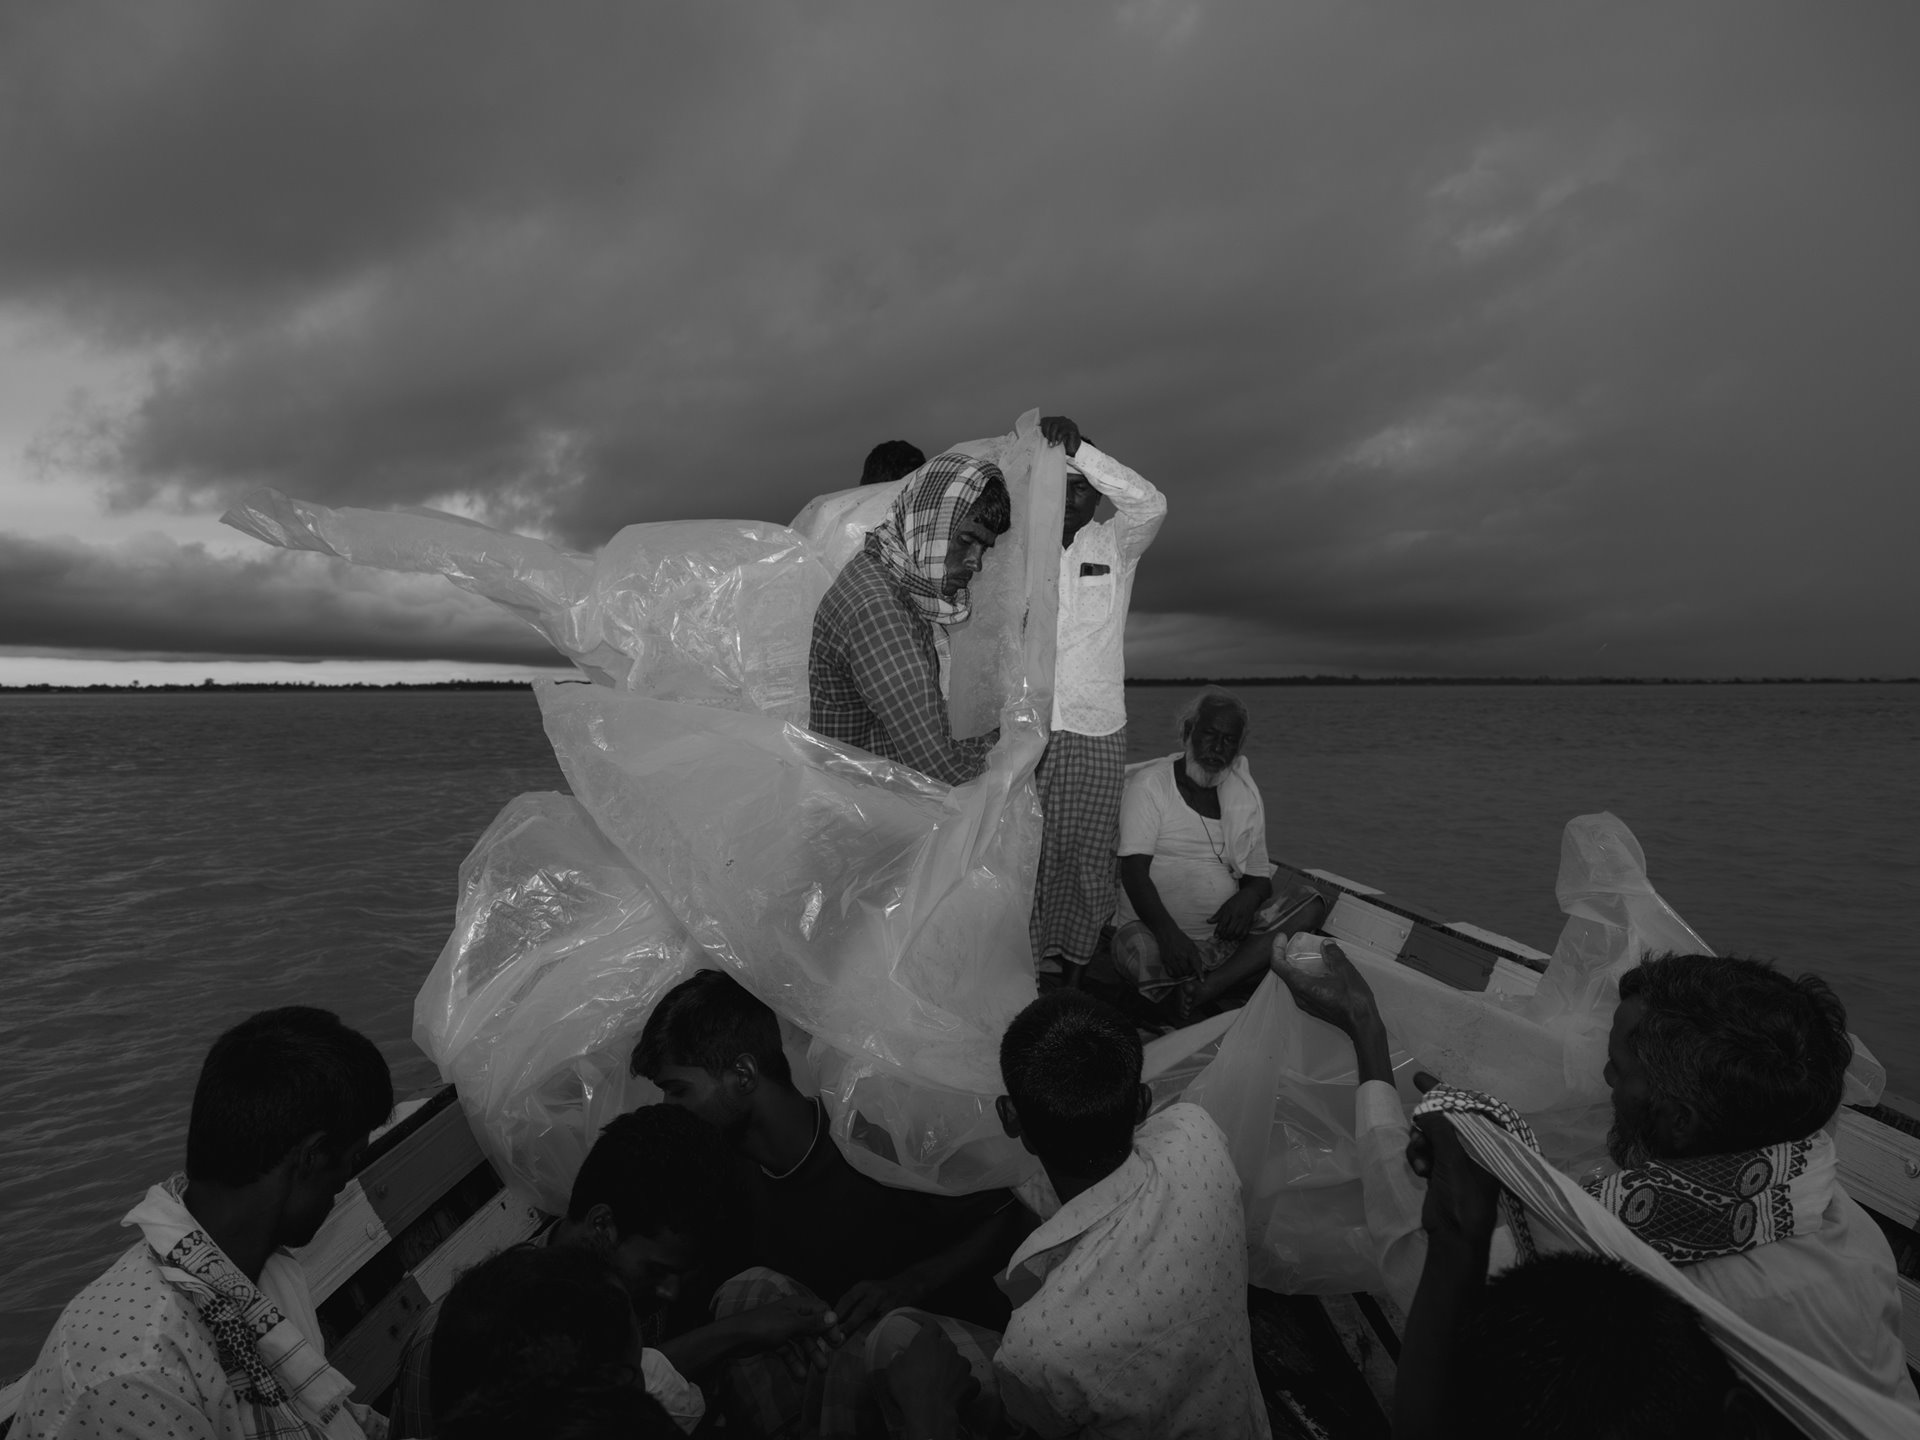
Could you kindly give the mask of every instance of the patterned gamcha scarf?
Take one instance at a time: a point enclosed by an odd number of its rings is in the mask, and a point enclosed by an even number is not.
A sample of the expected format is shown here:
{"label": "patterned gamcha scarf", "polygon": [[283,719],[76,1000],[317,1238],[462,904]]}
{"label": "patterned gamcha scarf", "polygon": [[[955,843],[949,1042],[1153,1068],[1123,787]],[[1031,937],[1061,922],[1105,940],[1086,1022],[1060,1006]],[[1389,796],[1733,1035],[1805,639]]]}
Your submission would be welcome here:
{"label": "patterned gamcha scarf", "polygon": [[[1672,1264],[1683,1265],[1734,1254],[1810,1231],[1818,1225],[1831,1196],[1835,1167],[1834,1143],[1823,1130],[1805,1139],[1737,1153],[1672,1160],[1650,1160],[1584,1186],[1585,1190]],[[1529,1127],[1512,1108],[1488,1095],[1437,1085],[1412,1112],[1469,1111],[1485,1116],[1537,1152],[1539,1148]],[[1503,1192],[1503,1208],[1522,1256],[1532,1258],[1533,1239],[1520,1208]]]}
{"label": "patterned gamcha scarf", "polygon": [[966,589],[949,598],[942,593],[948,549],[958,516],[977,498],[989,480],[1003,477],[996,465],[955,451],[930,460],[901,491],[886,519],[869,532],[865,547],[882,563],[925,619],[941,625],[955,625],[967,619],[971,609]]}
{"label": "patterned gamcha scarf", "polygon": [[182,1203],[187,1178],[180,1174],[153,1188],[122,1223],[137,1225],[160,1262],[163,1278],[189,1298],[216,1341],[220,1361],[242,1403],[241,1416],[249,1435],[265,1440],[310,1440],[315,1435],[349,1437],[363,1434],[344,1408],[352,1383],[331,1367],[307,1337],[220,1250]]}

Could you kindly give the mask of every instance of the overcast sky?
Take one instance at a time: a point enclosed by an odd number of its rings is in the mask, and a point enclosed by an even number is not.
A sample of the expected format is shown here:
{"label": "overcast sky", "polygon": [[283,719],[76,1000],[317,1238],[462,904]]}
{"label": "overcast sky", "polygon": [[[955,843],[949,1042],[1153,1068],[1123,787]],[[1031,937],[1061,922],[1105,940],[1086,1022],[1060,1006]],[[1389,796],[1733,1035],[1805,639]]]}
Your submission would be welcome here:
{"label": "overcast sky", "polygon": [[450,588],[270,550],[216,525],[225,505],[260,484],[323,503],[436,505],[588,547],[635,521],[732,516],[788,521],[811,495],[852,483],[871,444],[899,436],[926,448],[1004,430],[1028,406],[1067,415],[1169,494],[1170,518],[1140,571],[1128,644],[1134,673],[1912,674],[1920,671],[1920,565],[1914,561],[1920,413],[1920,6],[1886,3],[1402,4],[1126,0],[1118,4],[217,3],[48,1],[0,9],[0,682],[246,659],[378,662],[379,674],[511,673],[544,657],[539,639]]}

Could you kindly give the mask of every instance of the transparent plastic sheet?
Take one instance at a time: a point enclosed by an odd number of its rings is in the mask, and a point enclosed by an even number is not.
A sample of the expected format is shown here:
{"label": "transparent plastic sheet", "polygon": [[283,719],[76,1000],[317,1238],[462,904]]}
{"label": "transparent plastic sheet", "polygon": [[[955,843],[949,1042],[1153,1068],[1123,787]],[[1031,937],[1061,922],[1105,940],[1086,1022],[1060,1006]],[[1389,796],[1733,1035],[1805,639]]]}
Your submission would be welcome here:
{"label": "transparent plastic sheet", "polygon": [[1221,1040],[1214,1061],[1191,1083],[1183,1098],[1204,1107],[1223,1130],[1240,1175],[1248,1223],[1249,1281],[1285,1293],[1340,1293],[1379,1288],[1377,1250],[1367,1226],[1353,1124],[1356,1065],[1351,1040],[1334,1028],[1301,1013],[1281,979],[1269,974]]}
{"label": "transparent plastic sheet", "polygon": [[223,523],[283,548],[312,550],[373,568],[439,575],[502,606],[528,623],[587,674],[605,683],[694,704],[746,709],[804,723],[808,712],[806,671],[812,616],[832,579],[799,536],[783,526],[753,521],[695,521],[629,526],[592,558],[440,512],[331,509],[261,489],[223,516]]}
{"label": "transparent plastic sheet", "polygon": [[[1008,586],[1042,597],[1043,623],[1025,626],[1026,606],[1001,606],[1002,635],[979,628],[1002,731],[981,778],[954,789],[803,730],[812,615],[831,578],[804,538],[779,525],[715,521],[629,527],[592,560],[451,516],[332,510],[260,491],[226,519],[263,540],[389,568],[442,574],[527,618],[598,683],[543,682],[537,690],[550,737],[576,797],[524,797],[506,809],[466,863],[458,925],[416,1005],[416,1038],[458,1090],[491,1156],[546,1204],[558,1203],[600,1123],[652,1093],[624,1067],[658,994],[701,965],[724,966],[812,1037],[802,1068],[826,1095],[836,1135],[857,1166],[890,1182],[958,1192],[1019,1181],[1036,1165],[997,1125],[998,1036],[1034,992],[1026,925],[1041,824],[1032,785],[1050,707],[1059,546],[1026,546],[1023,563],[1001,560]],[[1039,439],[1033,411],[996,450],[1024,524],[1045,512],[1058,532],[1065,463]]]}
{"label": "transparent plastic sheet", "polygon": [[[1562,1164],[1579,1164],[1598,1158],[1611,1115],[1602,1082],[1598,1104],[1573,1078],[1567,1035],[1584,1033],[1568,1019],[1598,1023],[1603,1044],[1617,998],[1617,968],[1610,986],[1590,980],[1602,969],[1662,947],[1685,926],[1643,880],[1631,883],[1620,868],[1621,856],[1640,853],[1623,824],[1606,815],[1570,821],[1561,879],[1563,903],[1580,908],[1582,947],[1560,972],[1589,978],[1556,991],[1574,998],[1546,1006],[1556,1024],[1535,1017],[1534,1003],[1457,989],[1394,960],[1350,945],[1346,953],[1372,986],[1392,1042],[1396,1085],[1405,1104],[1418,1098],[1410,1077],[1419,1068],[1456,1084],[1497,1094],[1528,1116],[1549,1155]],[[1280,980],[1269,976],[1221,1039],[1211,1063],[1192,1082],[1184,1097],[1205,1106],[1225,1131],[1243,1181],[1250,1249],[1250,1275],[1259,1283],[1298,1294],[1380,1289],[1379,1255],[1366,1221],[1353,1122],[1352,1088],[1358,1078],[1350,1040],[1333,1028],[1300,1013]],[[1610,886],[1632,895],[1633,902],[1592,923],[1593,895],[1614,892]]]}
{"label": "transparent plastic sheet", "polygon": [[641,1102],[647,1084],[630,1076],[626,1062],[657,997],[701,964],[699,948],[633,868],[601,834],[584,808],[568,795],[536,791],[506,805],[462,865],[455,928],[415,1001],[414,1039],[456,1089],[485,1151],[503,1175],[550,1211],[563,1211],[574,1175],[594,1134],[608,1119]]}

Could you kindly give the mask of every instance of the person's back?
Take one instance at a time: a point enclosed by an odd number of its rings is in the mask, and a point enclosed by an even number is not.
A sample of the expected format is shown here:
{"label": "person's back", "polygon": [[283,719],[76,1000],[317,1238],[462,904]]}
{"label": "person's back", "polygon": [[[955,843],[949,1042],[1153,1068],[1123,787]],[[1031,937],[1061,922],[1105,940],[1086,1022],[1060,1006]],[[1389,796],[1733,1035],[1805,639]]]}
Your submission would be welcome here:
{"label": "person's back", "polygon": [[1687,1278],[1763,1330],[1880,1392],[1920,1408],[1904,1357],[1897,1267],[1885,1235],[1840,1186],[1834,1142],[1824,1129],[1839,1107],[1852,1050],[1842,1003],[1817,976],[1788,977],[1762,961],[1712,956],[1664,956],[1623,974],[1606,1067],[1616,1115],[1608,1147],[1621,1172],[1590,1188],[1598,1199],[1676,1264]]}
{"label": "person's back", "polygon": [[1142,1083],[1138,1036],[1123,1018],[1078,991],[1045,994],[1015,1018],[1002,1045],[1002,1068],[1009,1092],[1001,1104],[1006,1129],[1040,1158],[1062,1204],[1018,1249],[1002,1283],[1017,1304],[994,1363],[1007,1411],[1043,1434],[1071,1429],[1115,1437],[1261,1437],[1270,1433],[1253,1365],[1246,1305],[1246,1249],[1240,1185],[1222,1134],[1203,1109],[1182,1103],[1143,1121],[1151,1096]]}
{"label": "person's back", "polygon": [[393,1108],[390,1075],[377,1047],[324,1011],[298,1007],[258,1014],[219,1037],[202,1067],[189,1124],[186,1174],[154,1186],[121,1223],[138,1228],[141,1239],[68,1305],[47,1340],[21,1398],[14,1434],[25,1440],[103,1436],[194,1436],[233,1440],[321,1425],[336,1439],[386,1433],[380,1417],[350,1402],[351,1383],[327,1365],[306,1277],[287,1249],[310,1243],[364,1150],[367,1135]]}

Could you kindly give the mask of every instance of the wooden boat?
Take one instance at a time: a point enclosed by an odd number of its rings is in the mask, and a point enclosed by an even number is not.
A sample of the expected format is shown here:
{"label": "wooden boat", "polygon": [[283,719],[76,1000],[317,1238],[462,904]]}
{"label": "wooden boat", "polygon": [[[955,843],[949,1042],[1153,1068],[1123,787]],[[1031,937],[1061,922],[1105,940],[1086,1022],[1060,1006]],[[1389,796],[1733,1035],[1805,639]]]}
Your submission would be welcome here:
{"label": "wooden boat", "polygon": [[[482,1153],[450,1086],[402,1104],[392,1125],[380,1133],[313,1244],[302,1253],[332,1360],[355,1383],[357,1396],[384,1409],[406,1339],[420,1313],[447,1291],[459,1271],[538,1231],[551,1220],[508,1189]],[[1382,1296],[1283,1297],[1256,1290],[1249,1296],[1256,1356],[1278,1436],[1384,1437],[1401,1318]],[[1294,879],[1319,891],[1328,909],[1320,929],[1347,945],[1404,964],[1459,989],[1523,995],[1536,987],[1549,957],[1544,952],[1471,925],[1451,923],[1337,874],[1282,864],[1276,880]],[[1906,1355],[1920,1383],[1920,1109],[1889,1098],[1870,1108],[1843,1107],[1837,1123],[1839,1166],[1846,1189],[1886,1231],[1900,1269]],[[25,1377],[0,1390],[0,1437],[6,1436]]]}

